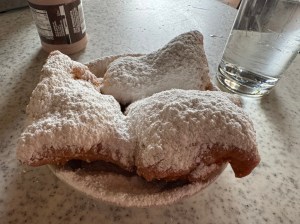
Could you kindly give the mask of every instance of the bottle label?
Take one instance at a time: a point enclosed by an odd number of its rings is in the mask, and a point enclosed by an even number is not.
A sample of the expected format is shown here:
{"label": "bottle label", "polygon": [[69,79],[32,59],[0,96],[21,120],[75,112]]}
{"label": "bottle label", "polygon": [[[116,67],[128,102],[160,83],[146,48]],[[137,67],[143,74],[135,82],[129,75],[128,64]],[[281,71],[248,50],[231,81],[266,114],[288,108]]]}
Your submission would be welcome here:
{"label": "bottle label", "polygon": [[80,40],[85,36],[86,28],[84,18],[83,10],[81,0],[76,0],[70,3],[55,5],[38,5],[28,2],[40,37],[42,41],[49,44],[53,44],[57,45],[62,44],[71,44],[76,42]]}

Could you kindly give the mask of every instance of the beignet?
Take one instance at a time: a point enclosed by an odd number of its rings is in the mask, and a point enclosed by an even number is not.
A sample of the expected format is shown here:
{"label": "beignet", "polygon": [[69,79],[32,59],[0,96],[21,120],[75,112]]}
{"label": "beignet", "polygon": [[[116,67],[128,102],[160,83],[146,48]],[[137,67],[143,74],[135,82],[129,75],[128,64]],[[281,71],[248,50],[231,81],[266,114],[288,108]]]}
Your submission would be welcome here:
{"label": "beignet", "polygon": [[191,31],[177,36],[162,48],[152,53],[136,57],[132,56],[120,57],[110,64],[103,78],[103,83],[101,86],[101,92],[115,97],[119,103],[126,105],[143,98],[150,96],[155,93],[175,88],[179,89],[212,90],[213,86],[210,79],[208,65],[203,45],[203,35],[198,31]]}
{"label": "beignet", "polygon": [[226,93],[214,91],[180,90],[174,89],[155,94],[152,96],[133,103],[128,107],[126,112],[131,132],[137,137],[137,144],[135,152],[135,164],[137,168],[137,172],[148,180],[157,179],[164,179],[168,180],[179,179],[197,179],[196,174],[194,172],[199,166],[205,167],[229,162],[234,170],[236,177],[242,177],[248,175],[256,166],[260,160],[257,149],[255,134],[252,122],[242,109],[227,97]]}

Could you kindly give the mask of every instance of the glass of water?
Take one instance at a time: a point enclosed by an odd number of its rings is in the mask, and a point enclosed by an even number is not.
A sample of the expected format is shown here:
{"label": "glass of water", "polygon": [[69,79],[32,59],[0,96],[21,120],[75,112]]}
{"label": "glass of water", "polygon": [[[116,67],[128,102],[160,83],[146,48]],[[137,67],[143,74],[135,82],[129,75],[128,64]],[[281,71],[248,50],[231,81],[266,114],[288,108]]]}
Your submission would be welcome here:
{"label": "glass of water", "polygon": [[300,0],[242,0],[238,13],[225,48],[221,62],[218,67],[219,72],[217,77],[220,83],[233,92],[255,96],[261,96],[269,92],[276,84],[296,56],[300,48]]}

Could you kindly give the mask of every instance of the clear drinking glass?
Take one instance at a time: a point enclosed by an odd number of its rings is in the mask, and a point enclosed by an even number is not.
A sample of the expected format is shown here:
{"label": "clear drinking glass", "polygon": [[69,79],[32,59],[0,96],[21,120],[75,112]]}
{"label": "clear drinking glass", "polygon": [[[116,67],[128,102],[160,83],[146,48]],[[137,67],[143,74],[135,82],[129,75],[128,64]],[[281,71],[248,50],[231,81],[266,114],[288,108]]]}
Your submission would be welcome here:
{"label": "clear drinking glass", "polygon": [[219,65],[219,72],[217,78],[225,87],[232,91],[243,94],[257,96],[261,96],[271,90],[275,85],[296,56],[300,48],[300,0],[242,0],[240,7],[224,51],[222,59]]}

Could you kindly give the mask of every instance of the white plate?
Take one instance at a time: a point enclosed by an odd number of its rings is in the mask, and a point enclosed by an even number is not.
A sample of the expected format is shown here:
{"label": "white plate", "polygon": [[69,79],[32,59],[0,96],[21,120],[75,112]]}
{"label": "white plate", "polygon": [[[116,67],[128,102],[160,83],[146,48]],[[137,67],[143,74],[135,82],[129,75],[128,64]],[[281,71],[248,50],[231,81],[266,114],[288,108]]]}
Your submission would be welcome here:
{"label": "white plate", "polygon": [[[97,170],[81,168],[76,169],[71,165],[62,167],[54,166],[49,166],[53,173],[61,180],[73,188],[92,198],[103,201],[126,207],[140,207],[165,205],[170,204],[183,198],[199,192],[215,181],[228,164],[225,164],[216,168],[215,176],[208,182],[183,183],[181,182],[172,183],[158,182],[148,182],[136,175],[125,175],[118,172],[113,172],[110,170]],[[91,62],[86,64],[95,75],[102,78],[105,72],[106,72],[108,64],[120,56],[110,56],[101,59],[97,59]],[[134,57],[139,55],[130,55]]]}
{"label": "white plate", "polygon": [[86,195],[95,199],[126,207],[140,207],[166,205],[170,204],[188,196],[190,196],[202,190],[215,181],[225,168],[227,164],[225,164],[217,169],[217,174],[208,182],[182,183],[178,182],[174,183],[156,182],[148,182],[136,175],[130,176],[108,171],[94,171],[83,169],[79,169],[75,170],[70,167],[65,167],[49,166],[55,176],[73,188]]}

